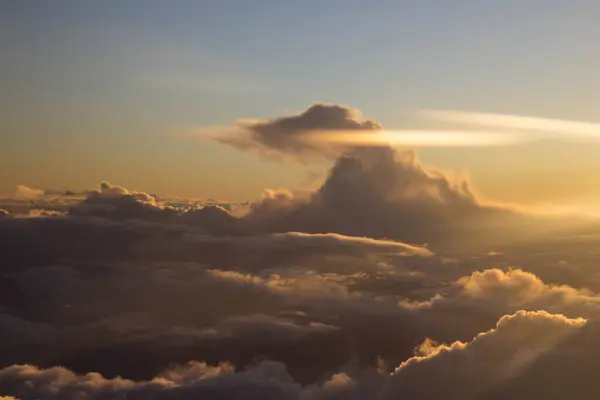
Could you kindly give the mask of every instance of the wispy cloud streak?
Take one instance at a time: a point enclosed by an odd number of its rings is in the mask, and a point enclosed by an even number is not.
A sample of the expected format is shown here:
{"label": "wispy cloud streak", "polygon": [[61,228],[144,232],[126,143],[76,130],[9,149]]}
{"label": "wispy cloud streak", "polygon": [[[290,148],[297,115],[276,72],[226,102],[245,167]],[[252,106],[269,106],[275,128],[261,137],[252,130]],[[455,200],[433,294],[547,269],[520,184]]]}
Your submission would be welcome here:
{"label": "wispy cloud streak", "polygon": [[447,110],[425,110],[418,113],[423,117],[437,121],[470,126],[512,130],[544,132],[545,136],[555,136],[561,138],[573,138],[577,135],[600,139],[600,124],[580,121],[573,121],[525,116],[470,112]]}

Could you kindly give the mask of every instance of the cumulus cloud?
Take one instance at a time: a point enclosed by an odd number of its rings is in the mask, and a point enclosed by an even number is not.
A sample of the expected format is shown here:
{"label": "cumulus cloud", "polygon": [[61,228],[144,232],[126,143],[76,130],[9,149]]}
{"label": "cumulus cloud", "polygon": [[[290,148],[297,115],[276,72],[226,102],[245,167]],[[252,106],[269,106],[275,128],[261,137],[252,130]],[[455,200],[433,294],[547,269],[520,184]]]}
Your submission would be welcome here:
{"label": "cumulus cloud", "polygon": [[30,200],[34,200],[39,198],[44,195],[44,190],[32,188],[25,185],[18,185],[15,194],[15,198],[19,199]]}
{"label": "cumulus cloud", "polygon": [[540,278],[529,272],[518,270],[503,271],[498,269],[489,269],[481,272],[476,272],[468,277],[461,278],[458,282],[462,290],[462,295],[479,302],[488,303],[492,306],[500,307],[540,309],[572,315],[591,316],[600,314],[600,295],[585,289],[578,290],[566,285],[547,285]]}
{"label": "cumulus cloud", "polygon": [[[425,355],[414,357],[404,362],[395,370],[390,387],[385,390],[387,394],[403,395],[409,398],[437,398],[452,399],[481,398],[495,391],[498,386],[517,375],[525,368],[546,352],[550,351],[568,337],[578,332],[587,321],[581,318],[570,319],[560,315],[553,315],[543,311],[535,312],[520,311],[515,314],[501,317],[495,329],[479,334],[469,343],[455,342],[450,345],[441,345],[428,348]],[[435,385],[425,383],[435,381]]]}
{"label": "cumulus cloud", "polygon": [[163,222],[168,222],[176,224],[187,224],[202,227],[208,232],[225,234],[234,232],[237,219],[226,209],[218,205],[192,206],[188,205],[184,208],[176,208],[171,205],[158,202],[156,196],[143,192],[131,191],[123,187],[111,184],[107,182],[101,182],[99,190],[90,192],[84,200],[70,208],[69,214],[73,216],[87,216],[108,218],[118,220],[126,220],[131,219],[144,221]]}
{"label": "cumulus cloud", "polygon": [[85,200],[70,209],[70,214],[75,215],[111,217],[118,219],[127,219],[162,220],[166,218],[170,209],[157,206],[156,199],[152,196],[143,192],[130,191],[122,187],[111,184],[107,182],[101,182],[99,190],[90,192]]}
{"label": "cumulus cloud", "polygon": [[308,200],[296,199],[285,193],[268,193],[261,202],[255,204],[246,219],[256,230],[269,231],[335,232],[350,235],[380,238],[391,238],[411,243],[430,243],[449,250],[472,246],[490,246],[521,234],[518,228],[530,224],[527,217],[508,209],[487,205],[478,200],[467,180],[456,179],[442,172],[423,168],[414,152],[400,152],[388,147],[355,149],[338,158],[325,182]]}
{"label": "cumulus cloud", "polygon": [[573,317],[579,317],[594,318],[600,316],[600,295],[587,289],[576,289],[567,285],[560,285],[548,284],[532,273],[518,269],[503,270],[495,268],[474,272],[470,275],[459,278],[454,284],[444,289],[443,294],[438,293],[428,300],[412,302],[401,301],[400,305],[409,309],[427,309],[448,310],[454,307],[480,310],[485,309],[496,314],[511,313],[521,309],[532,310],[545,310],[552,313],[558,313]]}
{"label": "cumulus cloud", "polygon": [[71,398],[76,394],[83,399],[100,397],[105,398],[195,398],[205,396],[228,398],[235,394],[238,398],[309,399],[374,398],[389,399],[401,397],[458,399],[473,398],[487,398],[501,390],[524,370],[531,367],[538,360],[560,349],[562,342],[582,331],[586,324],[584,319],[572,319],[543,312],[520,312],[502,317],[494,329],[481,333],[469,342],[455,342],[450,345],[438,345],[428,342],[422,355],[412,357],[403,362],[389,375],[373,367],[369,370],[352,370],[334,373],[320,383],[302,384],[291,376],[282,362],[263,361],[248,369],[236,371],[233,365],[227,363],[212,366],[202,362],[192,362],[166,370],[149,380],[137,381],[120,378],[108,379],[97,373],[78,374],[61,367],[42,369],[29,365],[14,365],[0,370],[0,385],[6,393],[24,399],[45,398],[50,399]]}
{"label": "cumulus cloud", "polygon": [[363,118],[358,110],[343,105],[320,103],[315,103],[305,110],[295,114],[277,118],[241,122],[237,125],[238,131],[231,134],[215,134],[210,136],[214,139],[244,151],[252,151],[269,158],[280,158],[287,155],[302,159],[318,156],[325,157],[334,157],[344,150],[344,146],[340,145],[319,143],[308,140],[310,135],[321,132],[329,134],[333,133],[346,134],[354,132],[359,133],[371,132],[375,133],[383,128],[376,120]]}
{"label": "cumulus cloud", "polygon": [[[293,373],[320,374],[321,369],[306,370],[307,361],[289,342],[298,339],[303,348],[313,351],[336,337],[354,335],[346,328],[355,314],[369,314],[402,313],[393,301],[376,301],[377,294],[351,294],[351,286],[367,280],[356,273],[371,270],[375,281],[378,271],[392,277],[391,267],[377,261],[433,257],[427,249],[398,242],[329,234],[284,233],[247,236],[211,235],[190,225],[69,215],[71,216],[7,218],[0,226],[0,251],[5,262],[0,270],[0,283],[7,288],[0,295],[4,313],[3,329],[17,340],[0,343],[0,364],[28,361],[48,363],[60,361],[64,365],[100,365],[104,373],[125,373],[131,376],[146,376],[169,362],[186,360],[186,351],[218,361],[232,359],[244,364],[258,354],[277,354],[290,362]],[[322,368],[345,362],[350,355],[348,342],[341,341],[323,355]],[[107,355],[110,351],[146,355],[147,361],[144,365],[113,362]],[[339,311],[346,313],[343,329],[329,329],[338,326]],[[232,334],[247,331],[250,326],[255,326],[256,336]],[[263,341],[260,337],[278,337],[285,340]],[[301,334],[313,331],[324,334],[317,337]],[[375,350],[362,349],[365,354],[376,355]],[[391,278],[399,283],[403,277],[399,274]],[[303,310],[305,315],[293,314]]]}
{"label": "cumulus cloud", "polygon": [[[282,190],[268,190],[241,215],[231,213],[226,202],[163,198],[104,182],[80,198],[52,193],[69,212],[59,213],[48,193],[34,201],[10,199],[12,217],[0,219],[0,330],[5,334],[0,344],[0,393],[18,398],[184,398],[215,397],[319,399],[405,398],[516,398],[535,389],[542,376],[552,374],[554,388],[563,396],[575,387],[578,360],[594,371],[599,367],[598,324],[600,277],[597,272],[599,225],[593,221],[563,229],[561,220],[544,220],[481,201],[467,179],[422,166],[415,153],[382,147],[344,148],[321,187],[304,197]],[[306,132],[376,132],[381,126],[345,107],[319,104],[298,115],[243,124],[248,142],[233,145],[300,157],[334,155],[339,149],[316,147],[302,140]]]}
{"label": "cumulus cloud", "polygon": [[[439,341],[466,340],[492,324],[500,315],[524,309],[545,309],[572,317],[593,315],[595,308],[595,294],[564,287],[537,290],[538,282],[513,271],[492,280],[488,275],[498,271],[471,273],[482,265],[460,259],[450,265],[427,248],[396,241],[329,233],[310,234],[303,232],[259,233],[251,219],[239,221],[237,234],[211,233],[204,229],[205,224],[186,219],[186,212],[177,212],[163,221],[110,215],[5,218],[0,226],[0,249],[5,261],[0,272],[0,281],[7,289],[1,295],[3,331],[14,338],[1,344],[0,362],[3,366],[30,361],[47,366],[60,364],[81,371],[96,369],[109,376],[121,374],[131,379],[150,379],[169,364],[196,358],[215,362],[230,361],[242,367],[261,356],[285,362],[292,377],[308,384],[355,359],[362,368],[381,357],[389,365],[398,365],[410,355],[415,344],[429,337]],[[132,196],[121,190],[108,196],[108,201]],[[123,355],[132,360],[143,355],[145,363],[124,362]],[[319,365],[311,367],[315,360],[306,354],[319,354]],[[494,286],[509,282],[504,290]],[[216,216],[227,211],[215,208]]]}

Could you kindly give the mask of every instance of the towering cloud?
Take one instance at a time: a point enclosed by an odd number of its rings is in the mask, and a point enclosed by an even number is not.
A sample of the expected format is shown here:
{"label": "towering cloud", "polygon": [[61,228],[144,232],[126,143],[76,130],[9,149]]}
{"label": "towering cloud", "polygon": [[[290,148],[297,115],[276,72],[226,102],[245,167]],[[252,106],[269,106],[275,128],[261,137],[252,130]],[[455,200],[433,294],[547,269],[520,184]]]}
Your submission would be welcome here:
{"label": "towering cloud", "polygon": [[415,153],[410,151],[401,152],[388,147],[365,147],[351,150],[337,159],[327,179],[308,201],[296,200],[282,194],[266,196],[262,201],[254,206],[248,220],[256,223],[257,229],[278,231],[295,230],[310,232],[337,232],[349,235],[361,235],[380,238],[387,237],[411,243],[430,243],[435,246],[453,247],[457,248],[472,245],[491,245],[506,238],[512,229],[515,235],[523,225],[529,222],[527,217],[508,209],[482,204],[475,195],[468,181],[454,178],[441,171],[429,170],[422,167]]}

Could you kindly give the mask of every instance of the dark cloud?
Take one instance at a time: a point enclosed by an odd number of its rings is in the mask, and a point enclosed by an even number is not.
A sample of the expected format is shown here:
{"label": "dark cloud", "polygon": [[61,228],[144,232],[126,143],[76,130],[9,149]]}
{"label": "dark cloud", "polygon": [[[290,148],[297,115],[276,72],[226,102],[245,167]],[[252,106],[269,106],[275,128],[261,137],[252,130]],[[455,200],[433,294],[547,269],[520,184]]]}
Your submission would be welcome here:
{"label": "dark cloud", "polygon": [[170,208],[165,208],[158,206],[155,198],[147,193],[141,192],[131,192],[123,187],[112,185],[107,182],[102,182],[98,191],[93,191],[80,203],[70,209],[70,214],[77,216],[95,216],[112,218],[117,219],[135,219],[155,221],[166,220],[170,214],[175,214],[174,210]]}
{"label": "dark cloud", "polygon": [[[0,344],[0,365],[31,361],[48,366],[60,363],[80,371],[99,367],[103,373],[145,378],[172,362],[184,362],[190,357],[220,361],[234,360],[243,365],[262,355],[271,355],[290,362],[291,372],[307,378],[321,375],[322,369],[307,369],[311,361],[301,351],[314,352],[323,345],[331,349],[323,353],[322,368],[328,369],[347,360],[351,353],[350,332],[338,327],[340,315],[336,310],[345,310],[344,327],[360,322],[353,321],[353,314],[381,314],[380,303],[393,313],[402,313],[392,300],[369,305],[371,295],[351,295],[347,286],[362,277],[346,277],[332,272],[340,267],[345,275],[370,268],[374,271],[390,269],[377,264],[377,259],[402,259],[432,255],[428,250],[396,242],[329,234],[288,233],[246,236],[213,236],[190,225],[72,216],[7,218],[0,225],[0,251],[5,261],[0,272],[3,331],[13,338]],[[147,360],[143,363],[116,362],[111,356],[118,353],[142,356]],[[313,331],[319,333],[318,337],[303,335]],[[324,308],[320,301],[330,302]],[[313,267],[323,272],[310,272]],[[332,347],[331,340],[340,342]],[[304,314],[293,314],[304,309]]]}
{"label": "dark cloud", "polygon": [[[97,373],[79,375],[60,367],[42,369],[27,365],[15,365],[0,370],[0,385],[6,393],[26,400],[38,398],[57,399],[77,397],[82,399],[101,398],[197,398],[201,397],[226,398],[320,399],[360,399],[375,398],[386,399],[403,398],[485,399],[507,391],[511,393],[523,371],[537,369],[537,360],[552,358],[564,359],[563,343],[584,331],[587,320],[567,318],[542,312],[520,312],[502,317],[498,322],[496,328],[479,334],[469,342],[455,342],[450,345],[437,344],[428,340],[419,347],[419,355],[410,358],[399,365],[391,375],[374,366],[369,370],[358,370],[346,366],[346,372],[338,372],[323,378],[320,383],[306,385],[295,381],[282,362],[263,361],[248,369],[236,371],[231,364],[209,365],[203,362],[190,362],[185,365],[171,368],[157,375],[152,380],[136,381],[119,378],[108,379]],[[559,394],[574,393],[579,388],[567,385],[559,387]],[[589,341],[575,345],[583,350],[588,346]],[[595,390],[580,398],[594,398]],[[570,382],[559,375],[558,380],[564,384]],[[522,399],[526,393],[515,393]]]}
{"label": "dark cloud", "polygon": [[498,316],[515,312],[519,310],[545,310],[552,313],[564,314],[569,317],[577,317],[594,318],[600,316],[600,295],[585,289],[578,289],[565,285],[547,284],[534,274],[521,270],[509,269],[505,271],[498,269],[486,269],[482,271],[475,271],[471,275],[461,277],[429,299],[421,301],[401,301],[401,306],[411,309],[445,311],[462,308],[471,312],[478,310],[485,310]]}
{"label": "dark cloud", "polygon": [[[225,398],[238,389],[268,398],[273,380],[248,383],[247,377],[263,367],[260,360],[273,360],[264,365],[279,365],[283,381],[276,383],[275,399],[288,394],[318,398],[368,398],[373,394],[390,393],[391,398],[406,394],[425,397],[435,389],[418,383],[433,380],[463,379],[467,392],[448,390],[448,398],[460,398],[486,384],[505,390],[516,377],[500,379],[511,353],[518,359],[524,348],[534,347],[536,357],[542,357],[556,338],[566,340],[562,328],[525,326],[508,331],[506,344],[501,340],[489,346],[502,349],[500,356],[468,350],[472,338],[490,328],[499,317],[524,309],[564,313],[573,320],[597,315],[598,294],[565,286],[547,284],[534,275],[522,270],[479,269],[493,256],[449,262],[424,249],[399,242],[341,235],[292,232],[265,234],[213,235],[178,216],[178,220],[158,221],[75,216],[5,218],[0,225],[0,252],[6,261],[0,271],[1,294],[0,328],[8,337],[0,345],[1,387],[12,388],[5,393],[22,398],[48,397],[53,378],[65,385],[54,396],[72,397],[74,389],[112,395],[175,397],[220,395]],[[196,359],[215,365],[229,360],[239,371],[213,381],[187,374],[190,384],[158,386],[160,372],[171,365]],[[462,345],[421,346],[421,357],[453,350],[458,361],[431,361],[433,372],[413,372],[412,350],[427,338],[447,344],[459,339]],[[462,358],[489,359],[494,368],[482,369],[476,385],[464,376],[472,376]],[[537,343],[509,341],[529,331],[536,332]],[[78,374],[98,370],[98,383],[86,386],[92,377]],[[128,382],[126,389],[117,389],[116,374]],[[529,359],[519,370],[526,373],[537,360]],[[374,370],[374,364],[384,373],[400,366],[393,376]],[[41,369],[16,366],[25,363],[40,365]],[[50,368],[61,364],[70,370]],[[401,378],[398,371],[413,377]]]}
{"label": "dark cloud", "polygon": [[214,135],[213,139],[245,151],[253,151],[267,158],[276,159],[287,156],[291,156],[301,160],[317,156],[330,158],[338,155],[345,149],[343,145],[327,145],[306,140],[306,134],[311,133],[328,132],[344,134],[355,132],[359,133],[380,131],[382,127],[377,121],[363,118],[358,110],[343,105],[320,103],[312,104],[308,109],[296,114],[272,119],[250,121],[239,123],[238,128],[242,131],[232,134]]}
{"label": "dark cloud", "polygon": [[237,228],[238,219],[231,214],[227,209],[218,205],[204,205],[206,206],[191,208],[181,214],[182,221],[186,224],[198,227],[202,227],[207,231],[214,234],[224,234],[236,232]]}
{"label": "dark cloud", "polygon": [[[431,345],[427,343],[421,355],[413,357],[400,365],[395,371],[390,384],[384,391],[384,398],[392,398],[396,395],[402,395],[411,398],[437,398],[452,399],[481,398],[495,391],[498,386],[510,380],[535,360],[581,329],[587,320],[581,319],[568,319],[561,315],[552,315],[543,311],[537,312],[520,311],[515,314],[501,317],[495,329],[480,333],[470,343],[455,342],[450,345]],[[435,381],[435,385],[425,383]]]}
{"label": "dark cloud", "polygon": [[[303,198],[284,190],[269,190],[241,216],[224,208],[235,203],[164,198],[106,183],[80,197],[46,192],[35,200],[3,199],[12,215],[0,219],[0,394],[22,399],[199,398],[348,399],[438,398],[449,399],[544,398],[598,398],[593,378],[585,382],[600,365],[597,318],[600,312],[600,276],[597,272],[599,228],[597,221],[536,217],[481,201],[468,181],[421,165],[413,152],[381,147],[347,149],[338,158],[320,189]],[[316,105],[300,115],[244,124],[254,148],[305,157],[310,154],[331,155],[328,149],[305,147],[303,132],[319,130],[376,131],[379,125],[342,106]]]}
{"label": "dark cloud", "polygon": [[522,235],[522,229],[528,227],[530,235],[538,223],[530,217],[509,209],[486,204],[477,199],[468,181],[453,178],[440,171],[424,169],[413,151],[400,152],[387,147],[356,149],[338,158],[325,182],[308,200],[297,199],[285,192],[268,192],[260,202],[254,205],[247,219],[255,230],[271,231],[337,232],[342,234],[383,238],[391,238],[411,243],[430,243],[434,250],[438,247],[454,251],[464,248],[474,251],[473,247],[493,246]]}

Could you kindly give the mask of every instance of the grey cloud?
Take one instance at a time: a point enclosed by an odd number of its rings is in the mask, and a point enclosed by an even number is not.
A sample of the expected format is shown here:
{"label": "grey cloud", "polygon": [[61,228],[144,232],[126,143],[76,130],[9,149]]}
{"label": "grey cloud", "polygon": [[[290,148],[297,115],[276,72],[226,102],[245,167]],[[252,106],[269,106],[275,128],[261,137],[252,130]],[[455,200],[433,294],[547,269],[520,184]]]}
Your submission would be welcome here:
{"label": "grey cloud", "polygon": [[312,334],[329,333],[338,329],[338,327],[316,322],[310,322],[301,325],[290,319],[262,314],[251,314],[242,316],[232,316],[224,319],[216,325],[206,328],[201,332],[201,336],[208,339],[216,339],[232,337],[244,337],[247,339],[250,337],[265,342],[279,341],[283,338],[288,341],[293,341]]}
{"label": "grey cloud", "polygon": [[570,317],[578,317],[595,318],[600,316],[600,295],[585,289],[576,289],[566,285],[559,285],[547,284],[535,275],[529,272],[517,269],[502,270],[498,269],[487,269],[482,271],[475,271],[469,276],[459,278],[454,284],[446,289],[446,293],[438,294],[428,300],[420,302],[401,302],[401,305],[410,309],[429,309],[448,310],[453,307],[466,307],[482,309],[487,309],[497,314],[511,313],[521,309],[530,310],[545,310],[552,313],[564,314]]}
{"label": "grey cloud", "polygon": [[383,128],[377,121],[363,118],[358,110],[343,105],[320,103],[316,103],[300,113],[278,118],[251,121],[239,123],[238,128],[242,131],[233,134],[219,135],[214,135],[213,139],[245,151],[253,151],[267,158],[277,159],[287,156],[292,156],[302,160],[312,157],[335,157],[343,151],[344,147],[311,143],[303,139],[303,135],[312,132],[342,131],[347,134],[353,132],[375,132]]}
{"label": "grey cloud", "polygon": [[[213,362],[231,360],[242,367],[258,354],[271,356],[286,362],[292,375],[309,381],[356,356],[363,366],[380,354],[392,365],[403,360],[415,344],[428,336],[441,341],[466,340],[506,313],[537,307],[576,316],[592,315],[593,303],[589,298],[558,295],[552,290],[540,297],[518,297],[528,290],[538,293],[537,285],[509,284],[506,294],[500,289],[487,289],[478,297],[467,293],[459,283],[459,276],[469,276],[477,264],[445,264],[435,256],[413,257],[428,250],[392,241],[352,237],[336,234],[285,233],[257,235],[210,235],[192,225],[144,221],[68,216],[64,217],[7,218],[0,225],[0,249],[6,260],[0,278],[5,289],[0,295],[8,323],[24,322],[20,326],[34,330],[37,323],[56,339],[50,347],[39,336],[22,334],[30,341],[13,347],[12,355],[1,357],[5,363],[32,360],[47,366],[61,363],[83,371],[93,366],[110,375],[118,373],[137,378],[147,378],[170,362],[209,358]],[[264,315],[268,318],[283,318],[301,327],[313,323],[339,327],[322,335],[302,337],[296,349],[285,341],[257,342],[249,336],[221,335],[216,347],[207,343],[213,340],[199,334],[247,315]],[[445,301],[432,301],[433,307],[403,307],[401,301],[407,298],[412,303],[426,302],[438,291]],[[320,353],[320,366],[307,373],[311,361],[302,357],[302,352],[316,351]],[[118,354],[126,354],[128,358],[144,354],[144,365],[114,361]],[[497,281],[513,282],[518,276],[510,276]],[[305,312],[305,317],[286,315],[297,311]],[[35,353],[26,349],[33,343],[37,344]],[[385,326],[383,331],[372,327]]]}
{"label": "grey cloud", "polygon": [[[586,321],[582,319],[569,319],[561,315],[554,315],[543,312],[520,312],[502,317],[494,329],[481,333],[469,342],[456,342],[450,345],[438,345],[427,342],[422,349],[422,355],[409,358],[398,366],[393,374],[387,375],[381,371],[347,368],[347,372],[333,373],[319,383],[305,385],[294,380],[282,362],[264,361],[248,369],[237,371],[229,363],[212,366],[202,362],[193,362],[167,370],[146,381],[134,381],[120,378],[108,379],[97,373],[79,375],[60,367],[42,369],[27,365],[14,365],[0,370],[0,385],[7,394],[18,396],[24,400],[39,398],[56,399],[71,398],[77,393],[82,399],[101,398],[194,398],[210,396],[214,398],[230,398],[235,394],[236,398],[310,399],[425,398],[466,399],[483,399],[502,392],[524,371],[536,366],[536,361],[562,353],[562,343],[585,330]],[[566,385],[560,391],[567,394],[573,388]],[[522,398],[525,393],[515,393]]]}
{"label": "grey cloud", "polygon": [[[426,350],[427,355],[413,357],[400,365],[395,371],[390,387],[386,389],[384,397],[392,398],[396,395],[402,395],[411,398],[429,398],[462,399],[481,398],[493,392],[502,384],[518,375],[529,365],[544,354],[581,329],[587,320],[581,319],[569,319],[561,315],[553,315],[543,311],[535,312],[520,311],[515,314],[501,317],[495,329],[479,334],[469,343],[456,342],[450,345],[435,346]],[[434,381],[435,385],[425,384]]]}
{"label": "grey cloud", "polygon": [[[383,241],[332,234],[317,235],[289,233],[248,236],[213,236],[190,226],[143,221],[69,216],[49,217],[6,218],[0,225],[0,251],[5,262],[0,270],[0,302],[4,309],[5,332],[28,340],[0,344],[0,364],[32,361],[46,365],[60,364],[85,369],[92,365],[107,374],[123,373],[128,376],[145,377],[171,362],[184,361],[192,354],[198,358],[209,357],[217,361],[231,359],[244,365],[258,354],[276,355],[290,363],[293,374],[317,375],[351,357],[352,324],[360,324],[358,315],[372,315],[381,321],[391,313],[408,314],[397,308],[394,301],[377,301],[375,295],[350,293],[350,285],[364,280],[361,276],[350,277],[333,273],[354,274],[360,270],[389,271],[391,267],[379,265],[377,260],[420,259],[431,258],[428,250],[392,241]],[[286,340],[257,341],[261,335],[218,335],[219,344],[208,344],[216,339],[200,334],[211,330],[233,331],[249,324],[243,317],[257,315],[295,325],[300,328],[323,332],[319,337],[287,335],[298,338],[297,350]],[[314,351],[323,345],[331,350],[321,350],[321,367],[310,370],[301,350]],[[118,362],[108,355],[118,353],[143,356],[147,359],[143,364]],[[281,331],[281,325],[258,324],[264,328],[264,338]],[[303,310],[307,317],[282,317],[286,312]],[[340,313],[345,314],[341,329],[320,329],[326,326],[338,327]],[[378,353],[365,347],[360,351],[373,357]],[[401,317],[393,330],[401,328]],[[48,332],[43,338],[35,332]],[[311,272],[312,266],[320,272]]]}
{"label": "grey cloud", "polygon": [[391,254],[409,256],[430,256],[434,254],[426,248],[389,240],[380,240],[363,237],[354,237],[331,233],[323,234],[313,234],[298,232],[285,232],[252,237],[242,236],[218,237],[188,234],[183,237],[183,241],[194,243],[208,243],[212,242],[216,244],[228,243],[243,247],[249,252],[269,252],[270,256],[276,257],[282,252],[294,252],[298,254],[317,254],[321,253],[336,254],[363,254],[368,253]]}
{"label": "grey cloud", "polygon": [[427,170],[422,167],[414,153],[397,151],[386,147],[356,149],[342,156],[337,160],[324,184],[307,200],[296,199],[284,193],[270,193],[254,206],[244,222],[257,231],[270,231],[335,232],[348,235],[381,238],[391,238],[410,243],[430,243],[433,251],[441,247],[446,252],[469,251],[501,243],[509,238],[514,239],[522,235],[522,229],[535,225],[528,217],[508,209],[482,204],[476,197],[467,181],[455,180],[438,171]]}
{"label": "grey cloud", "polygon": [[[564,398],[577,380],[573,370],[585,375],[577,360],[597,371],[597,323],[600,285],[586,290],[596,279],[598,224],[592,221],[560,231],[561,222],[540,219],[481,201],[468,182],[420,165],[415,153],[378,147],[351,149],[338,158],[323,186],[303,199],[284,190],[267,192],[244,216],[236,216],[217,204],[201,206],[195,201],[167,199],[105,183],[77,203],[70,198],[68,215],[55,215],[43,206],[27,215],[31,206],[20,200],[21,216],[0,219],[0,330],[8,336],[0,345],[0,389],[18,398],[119,398],[220,398],[242,395],[257,398],[335,399],[435,397],[445,389],[446,398],[483,398],[505,392],[510,399],[534,389],[524,378],[539,385],[544,374],[553,375],[553,385]],[[297,147],[296,138],[311,129],[377,130],[378,125],[338,106],[321,106],[293,117],[247,124],[256,146],[280,153],[331,155],[323,150]],[[417,357],[413,349],[428,338]]]}

